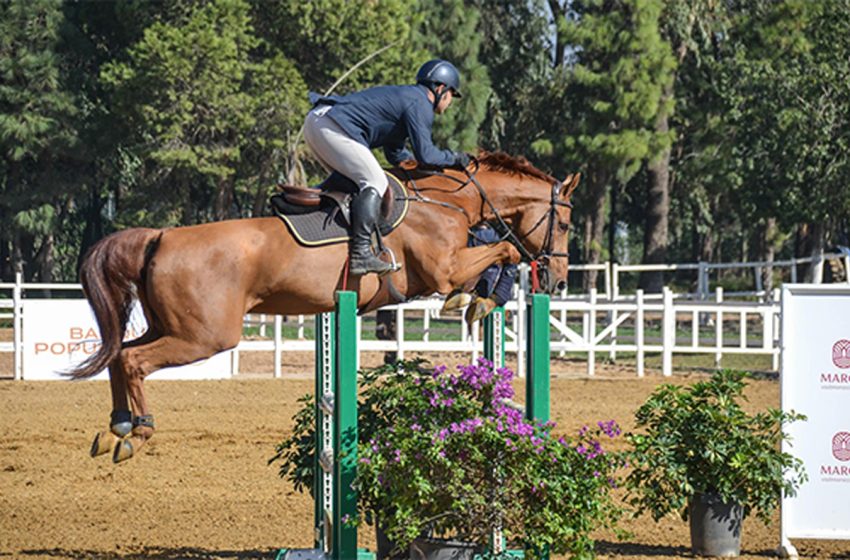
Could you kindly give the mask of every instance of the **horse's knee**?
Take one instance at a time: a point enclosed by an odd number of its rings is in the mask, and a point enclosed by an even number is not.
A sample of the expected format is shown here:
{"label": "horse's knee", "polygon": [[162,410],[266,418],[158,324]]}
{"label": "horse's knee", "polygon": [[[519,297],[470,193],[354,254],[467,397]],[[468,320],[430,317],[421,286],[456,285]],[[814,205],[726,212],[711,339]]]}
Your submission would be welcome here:
{"label": "horse's knee", "polygon": [[521,255],[517,248],[513,244],[509,242],[503,242],[502,251],[503,264],[518,264],[521,260]]}

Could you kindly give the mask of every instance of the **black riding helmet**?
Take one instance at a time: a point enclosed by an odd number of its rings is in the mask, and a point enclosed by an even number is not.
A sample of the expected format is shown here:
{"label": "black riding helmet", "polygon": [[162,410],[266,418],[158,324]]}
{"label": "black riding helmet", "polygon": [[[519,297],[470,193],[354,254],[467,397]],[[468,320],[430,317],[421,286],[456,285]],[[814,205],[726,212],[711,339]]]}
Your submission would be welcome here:
{"label": "black riding helmet", "polygon": [[438,105],[442,96],[435,91],[437,86],[441,84],[452,90],[456,97],[461,98],[460,85],[460,74],[454,65],[447,61],[440,59],[434,59],[423,64],[417,73],[416,78],[417,83],[424,85],[435,94],[434,108]]}

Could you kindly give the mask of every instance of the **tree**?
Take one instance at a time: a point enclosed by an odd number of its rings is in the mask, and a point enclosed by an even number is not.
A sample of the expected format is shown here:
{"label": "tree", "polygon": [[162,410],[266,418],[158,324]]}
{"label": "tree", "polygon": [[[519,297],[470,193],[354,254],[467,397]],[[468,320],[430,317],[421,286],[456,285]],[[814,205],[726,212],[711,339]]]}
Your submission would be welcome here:
{"label": "tree", "polygon": [[48,282],[53,278],[53,233],[56,221],[68,199],[63,192],[62,172],[59,166],[61,154],[73,146],[76,136],[73,121],[75,110],[73,97],[64,89],[57,52],[63,18],[60,3],[50,0],[36,0],[32,2],[0,2],[0,126],[0,225],[2,268],[0,274],[7,277],[14,271]]}
{"label": "tree", "polygon": [[[503,150],[509,153],[532,156],[532,144],[541,137],[552,114],[547,108],[549,96],[544,93],[554,74],[553,69],[562,65],[552,57],[547,9],[544,1],[517,2],[509,0],[480,0],[476,3],[481,18],[478,31],[482,38],[479,54],[480,61],[486,67],[492,90],[487,106],[487,112],[481,125],[480,144],[490,150]],[[559,115],[557,120],[566,119],[566,115]]]}
{"label": "tree", "polygon": [[[129,61],[108,64],[102,75],[103,81],[114,89],[117,109],[131,117],[137,149],[149,166],[150,175],[147,184],[165,195],[151,199],[147,207],[135,203],[134,215],[127,217],[132,223],[165,224],[191,224],[208,216],[205,207],[213,206],[212,218],[220,219],[233,215],[236,166],[240,160],[243,135],[255,125],[255,117],[251,110],[251,99],[244,89],[251,67],[248,53],[259,44],[250,24],[249,6],[240,0],[217,0],[192,10],[175,22],[157,22],[145,29],[143,38],[129,50]],[[147,191],[133,193],[148,198]],[[162,191],[161,187],[166,184],[172,188]]]}
{"label": "tree", "polygon": [[[610,189],[617,188],[629,180],[646,161],[654,161],[670,145],[671,133],[653,125],[661,112],[668,110],[662,95],[672,79],[673,61],[668,45],[661,39],[659,25],[662,3],[658,0],[592,0],[568,4],[570,11],[558,14],[559,45],[573,45],[575,62],[572,69],[569,93],[575,105],[575,119],[554,146],[586,164],[583,194],[591,207],[584,229],[585,262],[597,263],[601,260],[606,211],[606,197]],[[595,287],[596,274],[586,275],[586,288]]]}
{"label": "tree", "polygon": [[732,44],[735,55],[730,66],[731,82],[737,86],[728,95],[731,119],[735,132],[735,155],[740,161],[744,187],[737,192],[738,201],[751,221],[769,224],[786,231],[802,226],[808,237],[807,255],[817,256],[850,214],[850,193],[846,187],[850,178],[850,97],[845,86],[850,75],[850,62],[845,54],[850,51],[850,1],[832,0],[815,3],[787,0],[780,2],[759,2],[735,6],[738,20]]}
{"label": "tree", "polygon": [[[478,60],[481,46],[480,13],[478,8],[461,0],[452,0],[447,2],[431,0],[419,0],[419,12],[414,30],[413,43],[422,53],[416,62],[421,64],[432,58],[442,58],[451,61],[458,69],[462,77],[462,90],[464,97],[456,101],[449,111],[435,120],[434,137],[436,143],[454,150],[476,151],[479,144],[479,129],[484,118],[490,93],[490,84],[486,67]],[[413,73],[405,80],[412,83]]]}

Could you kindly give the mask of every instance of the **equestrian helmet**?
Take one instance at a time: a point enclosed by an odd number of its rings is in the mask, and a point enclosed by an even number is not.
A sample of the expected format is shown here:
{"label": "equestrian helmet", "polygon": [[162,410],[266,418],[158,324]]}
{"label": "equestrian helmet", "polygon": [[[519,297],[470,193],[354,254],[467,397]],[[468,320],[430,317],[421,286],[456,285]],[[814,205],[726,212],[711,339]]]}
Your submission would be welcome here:
{"label": "equestrian helmet", "polygon": [[453,91],[455,96],[459,98],[462,97],[460,90],[460,74],[454,65],[446,60],[438,59],[433,59],[422,65],[417,73],[416,78],[417,83],[432,88],[439,84],[443,84]]}

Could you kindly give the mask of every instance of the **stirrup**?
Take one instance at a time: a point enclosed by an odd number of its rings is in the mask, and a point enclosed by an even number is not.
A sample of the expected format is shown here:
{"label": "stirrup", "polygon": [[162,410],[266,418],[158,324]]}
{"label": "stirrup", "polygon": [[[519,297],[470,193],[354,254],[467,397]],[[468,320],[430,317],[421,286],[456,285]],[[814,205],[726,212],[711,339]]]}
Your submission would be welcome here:
{"label": "stirrup", "polygon": [[382,273],[381,276],[387,273],[396,272],[402,269],[402,265],[398,263],[392,250],[388,247],[382,244],[376,258],[379,258],[383,254],[388,254],[390,259],[390,263],[391,269],[386,272]]}

